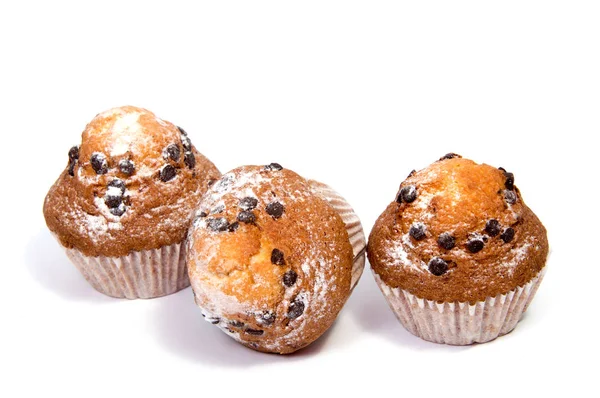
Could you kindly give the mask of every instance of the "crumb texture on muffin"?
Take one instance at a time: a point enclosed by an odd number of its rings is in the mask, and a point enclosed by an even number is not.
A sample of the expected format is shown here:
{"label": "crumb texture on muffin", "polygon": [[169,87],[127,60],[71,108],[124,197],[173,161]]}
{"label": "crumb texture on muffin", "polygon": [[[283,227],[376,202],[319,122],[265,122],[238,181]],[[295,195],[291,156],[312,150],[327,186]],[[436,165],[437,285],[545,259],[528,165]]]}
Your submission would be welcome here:
{"label": "crumb texture on muffin", "polygon": [[68,164],[48,193],[44,203],[44,213],[47,225],[66,248],[75,248],[89,256],[124,256],[131,252],[157,248],[180,242],[184,238],[191,221],[192,214],[209,183],[219,178],[221,174],[212,163],[195,149],[184,130],[159,118],[147,110],[131,106],[125,106],[112,109],[97,115],[86,127],[82,134],[81,145],[72,147],[68,154]]}
{"label": "crumb texture on muffin", "polygon": [[413,173],[401,184],[396,200],[390,204],[375,223],[369,239],[368,256],[373,269],[387,285],[393,288],[399,287],[419,297],[440,302],[472,302],[506,293],[529,282],[544,267],[548,252],[548,244],[545,228],[536,216],[525,204],[514,182],[514,175],[506,171],[449,154],[423,170]]}
{"label": "crumb texture on muffin", "polygon": [[191,230],[188,245],[188,269],[196,300],[207,320],[215,324],[242,344],[261,351],[283,353],[293,352],[309,344],[321,335],[334,321],[350,293],[353,253],[344,222],[332,207],[320,196],[314,193],[310,183],[295,173],[276,164],[265,166],[244,166],[227,173],[209,189],[202,201]]}

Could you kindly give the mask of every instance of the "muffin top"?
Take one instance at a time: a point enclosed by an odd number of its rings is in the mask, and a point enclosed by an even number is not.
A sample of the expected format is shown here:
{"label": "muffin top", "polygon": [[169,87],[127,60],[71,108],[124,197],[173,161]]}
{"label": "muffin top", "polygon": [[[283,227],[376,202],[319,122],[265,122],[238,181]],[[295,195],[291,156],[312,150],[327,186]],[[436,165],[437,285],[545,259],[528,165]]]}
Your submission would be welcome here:
{"label": "muffin top", "polygon": [[396,200],[389,205],[376,222],[369,239],[368,256],[373,269],[388,286],[404,289],[421,298],[443,302],[474,302],[506,293],[527,283],[544,267],[548,252],[546,230],[534,213],[526,206],[514,182],[514,175],[502,169],[464,159],[454,154],[448,154],[437,162],[418,172],[413,171],[400,186]]}
{"label": "muffin top", "polygon": [[242,343],[255,349],[268,352],[289,353],[306,346],[317,338],[332,324],[350,293],[351,272],[353,253],[344,222],[328,202],[317,193],[309,181],[275,163],[267,166],[247,166],[234,169],[211,187],[203,199],[190,232],[188,251],[188,268],[197,303],[201,308],[204,316]]}
{"label": "muffin top", "polygon": [[112,109],[98,115],[87,125],[82,135],[82,145],[73,147],[68,152],[68,164],[48,193],[44,205],[44,213],[47,225],[65,247],[77,249],[89,256],[122,256],[134,251],[153,249],[180,242],[185,236],[198,201],[210,182],[219,178],[220,174],[216,167],[195,149],[184,130],[157,117],[151,111],[131,106]]}

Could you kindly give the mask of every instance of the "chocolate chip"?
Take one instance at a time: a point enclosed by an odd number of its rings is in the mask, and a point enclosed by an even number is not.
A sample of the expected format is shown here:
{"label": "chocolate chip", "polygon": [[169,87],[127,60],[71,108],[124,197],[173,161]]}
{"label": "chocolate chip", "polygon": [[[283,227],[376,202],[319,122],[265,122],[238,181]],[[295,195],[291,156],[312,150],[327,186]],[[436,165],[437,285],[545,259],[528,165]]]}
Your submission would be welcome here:
{"label": "chocolate chip", "polygon": [[273,217],[273,219],[279,219],[283,214],[285,209],[283,205],[279,202],[272,202],[267,205],[265,209],[267,213]]}
{"label": "chocolate chip", "polygon": [[97,152],[94,152],[91,157],[90,161],[93,169],[97,174],[106,174],[108,171],[108,162],[105,155],[101,153]]}
{"label": "chocolate chip", "polygon": [[289,270],[284,274],[283,278],[283,282],[285,286],[290,287],[294,285],[296,283],[297,279],[297,274],[294,270]]}
{"label": "chocolate chip", "polygon": [[417,197],[417,192],[415,186],[411,185],[406,186],[402,187],[398,195],[397,202],[399,203],[403,202],[407,203],[411,203],[415,201]]}
{"label": "chocolate chip", "polygon": [[506,243],[508,243],[512,241],[515,235],[515,231],[513,228],[509,227],[503,231],[503,232],[500,237]]}
{"label": "chocolate chip", "polygon": [[119,179],[115,179],[110,182],[109,181],[108,187],[111,188],[116,188],[120,190],[121,194],[124,194],[126,187],[125,183],[121,180]]}
{"label": "chocolate chip", "polygon": [[444,274],[448,271],[448,263],[442,259],[438,257],[433,257],[428,264],[428,268],[431,273],[436,276],[440,276]]}
{"label": "chocolate chip", "polygon": [[225,211],[225,206],[224,204],[220,204],[211,210],[210,214],[219,214]]}
{"label": "chocolate chip", "polygon": [[79,148],[78,146],[74,146],[72,147],[71,147],[68,153],[69,159],[72,160],[77,160],[79,157]]}
{"label": "chocolate chip", "polygon": [[178,126],[177,127],[181,135],[187,136],[187,133],[182,127]]}
{"label": "chocolate chip", "polygon": [[251,335],[258,336],[260,336],[264,334],[264,331],[262,330],[260,330],[248,328],[244,330],[246,331],[245,332]]}
{"label": "chocolate chip", "polygon": [[208,320],[210,321],[209,322],[214,325],[218,324],[220,322],[220,318],[212,318]]}
{"label": "chocolate chip", "polygon": [[439,159],[440,161],[443,160],[451,159],[455,158],[459,158],[463,157],[455,153],[448,153]]}
{"label": "chocolate chip", "polygon": [[410,227],[409,233],[411,237],[418,241],[422,240],[426,238],[426,228],[424,224],[419,222],[417,222]]}
{"label": "chocolate chip", "polygon": [[190,151],[186,151],[184,155],[184,162],[187,167],[192,170],[194,169],[196,164],[196,160],[194,154]]}
{"label": "chocolate chip", "polygon": [[507,203],[513,205],[511,204],[515,204],[517,200],[517,197],[515,192],[510,190],[504,190],[504,198]]}
{"label": "chocolate chip", "polygon": [[74,176],[74,169],[76,164],[76,160],[75,159],[71,159],[69,162],[68,173],[70,176]]}
{"label": "chocolate chip", "polygon": [[237,320],[233,320],[228,322],[228,324],[232,327],[236,328],[240,328],[244,327],[245,324],[243,322]]}
{"label": "chocolate chip", "polygon": [[480,238],[471,238],[467,243],[467,249],[472,253],[476,253],[482,250],[484,246],[484,241]]}
{"label": "chocolate chip", "polygon": [[178,162],[180,158],[181,154],[181,151],[178,145],[173,143],[174,144],[171,144],[166,147],[164,152],[165,158],[169,158],[176,162]]}
{"label": "chocolate chip", "polygon": [[297,299],[296,300],[292,302],[288,308],[287,317],[292,320],[297,318],[303,314],[305,308],[305,304],[301,301]]}
{"label": "chocolate chip", "polygon": [[229,225],[228,221],[224,218],[222,217],[218,217],[220,218],[212,218],[207,221],[207,227],[211,230],[217,232],[223,232],[227,230],[228,230]]}
{"label": "chocolate chip", "polygon": [[123,215],[125,213],[126,209],[126,208],[122,203],[117,207],[109,208],[110,213],[114,215],[119,217]]}
{"label": "chocolate chip", "polygon": [[489,220],[488,220],[485,227],[485,231],[489,236],[494,237],[498,235],[500,233],[501,229],[500,223],[495,219],[491,219]]}
{"label": "chocolate chip", "polygon": [[187,136],[183,135],[181,136],[182,144],[183,148],[187,151],[191,151],[192,145],[191,141]]}
{"label": "chocolate chip", "polygon": [[283,168],[280,164],[276,163],[272,163],[270,164],[265,166],[264,168],[265,170],[274,171],[278,171],[283,169]]}
{"label": "chocolate chip", "polygon": [[199,217],[203,218],[208,216],[208,213],[204,212],[206,211],[202,211],[198,214],[198,218]]}
{"label": "chocolate chip", "polygon": [[160,170],[159,174],[161,181],[166,182],[167,182],[173,179],[176,175],[176,169],[171,165],[167,164]]}
{"label": "chocolate chip", "polygon": [[413,169],[409,174],[407,177],[408,178],[409,178],[416,174],[416,170]]}
{"label": "chocolate chip", "polygon": [[135,171],[135,167],[134,162],[128,159],[123,159],[119,162],[118,166],[120,171],[127,176],[132,176]]}
{"label": "chocolate chip", "polygon": [[272,264],[279,265],[281,266],[286,264],[284,256],[284,253],[280,250],[276,248],[272,250],[271,259]]}
{"label": "chocolate chip", "polygon": [[276,316],[274,312],[270,311],[265,311],[260,315],[259,322],[263,325],[268,326],[274,323],[276,319]]}
{"label": "chocolate chip", "polygon": [[242,211],[238,214],[237,219],[238,221],[243,222],[248,224],[252,224],[256,222],[256,217],[253,212],[249,211]]}
{"label": "chocolate chip", "polygon": [[498,167],[499,170],[503,172],[504,176],[506,177],[505,186],[507,189],[512,190],[514,187],[514,174],[509,172],[507,172],[507,170],[502,167]]}
{"label": "chocolate chip", "polygon": [[258,200],[256,198],[252,197],[245,197],[239,201],[238,206],[240,208],[247,211],[252,210],[256,208],[258,204]]}
{"label": "chocolate chip", "polygon": [[514,188],[514,174],[509,172],[505,172],[506,182],[505,180],[505,185],[506,189],[511,190],[511,192]]}
{"label": "chocolate chip", "polygon": [[119,207],[122,203],[122,199],[123,199],[122,195],[106,195],[104,199],[106,206],[110,208],[111,209]]}
{"label": "chocolate chip", "polygon": [[240,223],[236,221],[232,223],[231,223],[228,228],[228,232],[236,232],[239,227]]}
{"label": "chocolate chip", "polygon": [[125,192],[125,183],[117,178],[108,183],[108,188],[106,191],[106,195],[104,199],[104,203],[109,207],[116,207],[120,205],[123,199],[123,195]]}
{"label": "chocolate chip", "polygon": [[438,245],[443,248],[447,250],[450,250],[455,247],[455,239],[450,233],[446,232],[445,232],[441,234],[440,234],[437,241]]}

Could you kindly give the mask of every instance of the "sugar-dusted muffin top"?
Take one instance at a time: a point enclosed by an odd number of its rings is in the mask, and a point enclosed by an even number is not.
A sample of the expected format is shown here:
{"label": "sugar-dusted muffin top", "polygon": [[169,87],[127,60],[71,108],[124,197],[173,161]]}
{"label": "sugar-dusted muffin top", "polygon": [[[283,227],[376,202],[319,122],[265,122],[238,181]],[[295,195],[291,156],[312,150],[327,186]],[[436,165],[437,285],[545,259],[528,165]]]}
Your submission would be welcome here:
{"label": "sugar-dusted muffin top", "polygon": [[287,353],[295,351],[314,341],[332,324],[350,293],[353,251],[344,222],[328,202],[315,192],[309,181],[275,163],[267,166],[247,166],[238,168],[226,174],[210,188],[204,197],[190,232],[188,247],[188,269],[197,304],[201,307],[204,316],[240,342],[255,349],[268,352]]}
{"label": "sugar-dusted muffin top", "polygon": [[212,163],[195,149],[184,130],[159,118],[147,110],[131,106],[112,109],[98,115],[87,125],[82,135],[81,145],[69,149],[67,166],[45,197],[44,212],[47,225],[65,247],[77,249],[89,256],[122,256],[134,251],[153,249],[180,242],[185,236],[195,209],[201,196],[206,190],[210,182],[220,178],[220,173]]}
{"label": "sugar-dusted muffin top", "polygon": [[449,154],[421,171],[414,172],[401,184],[396,200],[389,205],[374,225],[368,242],[368,257],[373,269],[387,285],[407,290],[416,296],[430,300],[472,302],[506,293],[529,282],[545,265],[548,252],[546,230],[534,213],[526,206],[514,182],[514,175],[504,170],[471,161],[454,154]]}

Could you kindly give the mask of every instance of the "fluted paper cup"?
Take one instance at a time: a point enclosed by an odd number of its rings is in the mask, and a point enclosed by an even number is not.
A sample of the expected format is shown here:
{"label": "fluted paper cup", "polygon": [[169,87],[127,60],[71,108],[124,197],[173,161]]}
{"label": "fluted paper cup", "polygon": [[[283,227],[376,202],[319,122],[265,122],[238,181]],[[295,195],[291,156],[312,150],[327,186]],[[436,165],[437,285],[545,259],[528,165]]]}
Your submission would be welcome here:
{"label": "fluted paper cup", "polygon": [[545,266],[530,282],[509,292],[473,304],[461,302],[448,302],[440,303],[433,301],[419,298],[405,290],[390,287],[373,271],[375,279],[378,285],[398,319],[407,330],[416,336],[428,341],[453,345],[467,345],[475,343],[485,343],[510,332],[514,329],[532,300],[540,284],[546,269]]}
{"label": "fluted paper cup", "polygon": [[88,282],[98,291],[111,297],[132,299],[143,298],[154,298],[174,293],[190,285],[186,267],[185,242],[162,247],[157,249],[132,252],[128,255],[120,257],[110,257],[100,256],[96,257],[86,256],[78,250],[65,248],[66,254]]}
{"label": "fluted paper cup", "polygon": [[353,209],[347,201],[333,189],[327,185],[313,180],[309,181],[315,193],[319,195],[331,205],[341,217],[346,226],[347,231],[353,250],[353,257],[354,255],[351,284],[351,291],[356,286],[363,272],[365,263],[366,251],[366,241],[362,225],[359,218]]}

